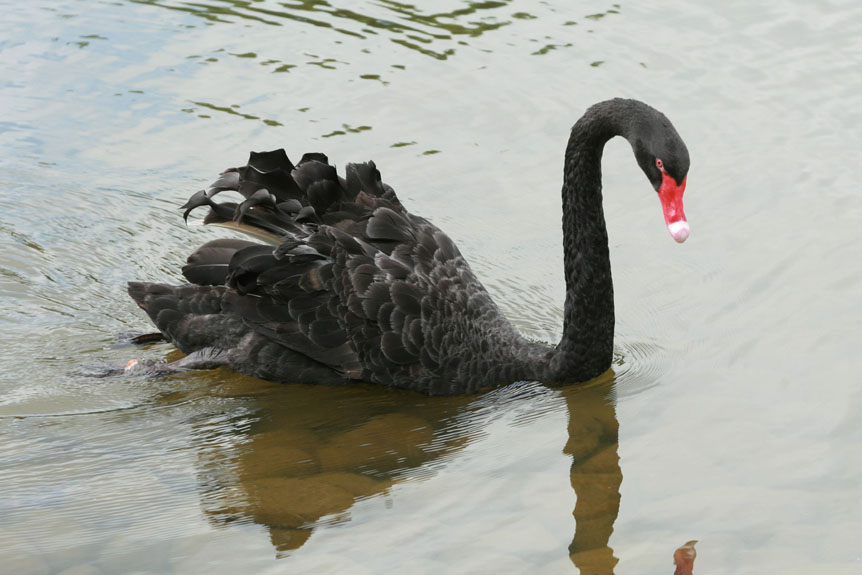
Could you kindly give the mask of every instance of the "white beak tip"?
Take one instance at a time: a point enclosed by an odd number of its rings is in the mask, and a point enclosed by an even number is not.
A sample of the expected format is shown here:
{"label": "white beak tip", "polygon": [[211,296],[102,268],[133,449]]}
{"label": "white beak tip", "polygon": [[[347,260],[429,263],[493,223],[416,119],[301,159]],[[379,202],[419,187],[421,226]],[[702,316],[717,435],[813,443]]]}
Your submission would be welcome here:
{"label": "white beak tip", "polygon": [[690,227],[687,221],[681,220],[668,224],[668,230],[676,242],[681,243],[685,242],[688,238],[690,234]]}

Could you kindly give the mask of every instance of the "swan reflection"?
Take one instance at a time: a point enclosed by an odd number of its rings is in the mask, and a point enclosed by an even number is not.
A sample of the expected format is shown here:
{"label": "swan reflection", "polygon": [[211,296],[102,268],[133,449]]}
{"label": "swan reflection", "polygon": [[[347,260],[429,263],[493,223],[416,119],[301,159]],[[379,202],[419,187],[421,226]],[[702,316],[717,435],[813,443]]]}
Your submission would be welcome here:
{"label": "swan reflection", "polygon": [[[241,440],[224,449],[200,450],[200,479],[203,507],[213,523],[253,522],[265,527],[280,557],[300,548],[319,526],[350,520],[350,510],[356,501],[373,496],[387,496],[390,487],[401,481],[429,476],[470,443],[482,436],[489,423],[514,402],[546,403],[549,398],[558,410],[563,399],[568,411],[568,441],[559,447],[571,458],[571,484],[578,499],[573,512],[577,527],[568,551],[573,562],[583,573],[610,573],[617,561],[608,543],[619,510],[621,475],[618,453],[618,424],[612,397],[613,380],[551,390],[539,385],[503,388],[477,397],[428,397],[371,386],[337,388],[269,385],[254,399],[258,416],[244,431]],[[225,393],[244,395],[244,377]]]}
{"label": "swan reflection", "polygon": [[568,440],[563,451],[572,457],[570,476],[577,500],[573,513],[576,521],[576,530],[569,548],[570,557],[583,575],[611,573],[617,560],[608,544],[619,511],[622,474],[619,464],[619,425],[613,400],[610,396],[612,385],[600,385],[582,390],[576,386],[564,393],[569,414]]}

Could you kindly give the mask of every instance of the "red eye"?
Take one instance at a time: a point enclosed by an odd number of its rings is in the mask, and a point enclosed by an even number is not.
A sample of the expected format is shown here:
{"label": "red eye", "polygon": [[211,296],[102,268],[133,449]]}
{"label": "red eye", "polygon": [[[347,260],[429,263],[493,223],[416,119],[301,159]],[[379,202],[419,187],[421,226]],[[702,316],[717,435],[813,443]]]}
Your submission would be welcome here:
{"label": "red eye", "polygon": [[661,170],[663,170],[663,162],[661,159],[657,158],[655,162],[656,166]]}

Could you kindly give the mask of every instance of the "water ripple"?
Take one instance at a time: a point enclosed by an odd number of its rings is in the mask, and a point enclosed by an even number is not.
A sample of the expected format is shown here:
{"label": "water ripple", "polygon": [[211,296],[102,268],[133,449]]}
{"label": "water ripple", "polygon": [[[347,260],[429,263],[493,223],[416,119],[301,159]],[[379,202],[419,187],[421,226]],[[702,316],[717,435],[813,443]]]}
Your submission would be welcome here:
{"label": "water ripple", "polygon": [[[299,24],[332,31],[351,38],[364,39],[383,34],[393,43],[419,54],[443,61],[455,56],[459,46],[466,46],[472,41],[507,28],[519,25],[525,27],[528,43],[543,43],[542,47],[531,51],[536,55],[546,54],[555,49],[572,47],[572,41],[552,41],[549,35],[534,37],[531,22],[540,19],[546,24],[540,29],[547,30],[547,18],[559,19],[559,34],[563,37],[571,37],[571,27],[579,23],[573,18],[554,14],[555,10],[546,6],[535,6],[536,14],[521,11],[509,12],[511,0],[496,1],[492,0],[463,2],[460,7],[439,11],[430,11],[413,5],[387,0],[366,4],[361,11],[352,8],[341,8],[336,3],[316,0],[289,2],[250,2],[225,0],[207,5],[173,0],[133,0],[137,3],[186,13],[205,20],[208,25],[235,23],[245,21],[272,26]],[[614,4],[603,12],[582,15],[579,19],[586,24],[596,25],[606,16],[620,13],[620,4]]]}

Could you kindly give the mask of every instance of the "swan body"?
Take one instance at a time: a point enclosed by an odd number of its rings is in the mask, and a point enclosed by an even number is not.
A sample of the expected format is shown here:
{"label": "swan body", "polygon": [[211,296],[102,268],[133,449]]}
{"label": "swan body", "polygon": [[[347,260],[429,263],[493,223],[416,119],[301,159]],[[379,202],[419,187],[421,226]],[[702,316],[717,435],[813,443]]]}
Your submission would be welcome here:
{"label": "swan body", "polygon": [[[406,210],[372,162],[348,165],[344,177],[339,177],[324,155],[312,152],[293,165],[283,150],[252,154],[246,166],[225,171],[212,186],[193,195],[185,206],[185,217],[198,206],[211,208],[204,222],[244,230],[258,241],[223,239],[208,242],[190,255],[182,273],[190,284],[175,286],[130,281],[129,293],[171,343],[190,356],[176,363],[179,370],[227,365],[242,373],[275,381],[332,384],[364,381],[431,394],[475,393],[479,389],[525,379],[560,383],[584,381],[604,373],[611,365],[614,327],[613,290],[601,193],[601,157],[605,142],[618,134],[629,139],[638,162],[658,193],[670,233],[679,242],[689,237],[681,200],[690,161],[684,143],[664,115],[638,101],[615,99],[593,105],[573,127],[566,153],[563,192],[564,261],[567,285],[563,337],[556,347],[523,339],[495,304],[452,240],[431,222]],[[245,198],[240,204],[212,199],[224,191],[236,191]]]}

